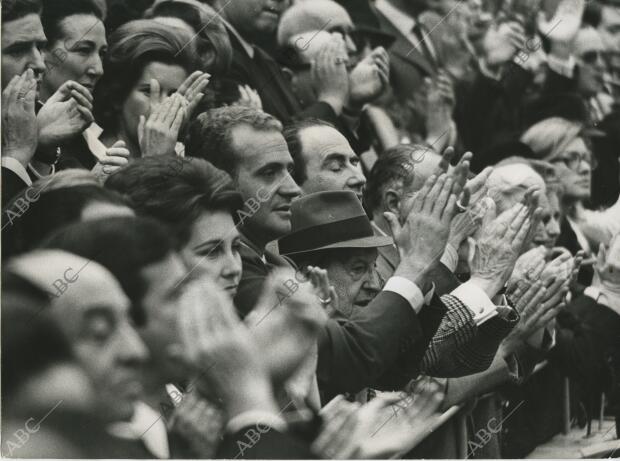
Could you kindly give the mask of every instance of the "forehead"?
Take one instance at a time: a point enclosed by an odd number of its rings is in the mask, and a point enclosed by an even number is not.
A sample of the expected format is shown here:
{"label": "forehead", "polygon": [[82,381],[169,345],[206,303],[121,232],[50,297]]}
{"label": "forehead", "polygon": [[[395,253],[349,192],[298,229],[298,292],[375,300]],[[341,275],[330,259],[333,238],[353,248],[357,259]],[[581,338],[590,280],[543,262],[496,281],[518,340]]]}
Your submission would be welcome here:
{"label": "forehead", "polygon": [[337,130],[331,127],[325,126],[313,126],[301,130],[299,134],[304,155],[313,156],[317,155],[324,157],[332,153],[338,153],[351,155],[355,155],[347,139]]}
{"label": "forehead", "polygon": [[601,19],[603,25],[620,25],[620,7],[609,6],[605,5],[607,6],[603,6]]}
{"label": "forehead", "polygon": [[93,41],[99,43],[107,43],[106,39],[105,28],[102,21],[93,15],[85,14],[75,14],[77,15],[66,16],[60,23],[60,25],[65,37],[70,37],[75,40]]}
{"label": "forehead", "polygon": [[5,22],[2,25],[2,46],[5,47],[11,44],[19,42],[24,42],[45,41],[46,39],[39,16],[35,14],[30,14],[13,21]]}
{"label": "forehead", "polygon": [[156,79],[160,84],[161,88],[178,88],[183,82],[187,76],[187,73],[182,66],[175,64],[168,64],[160,62],[151,62],[144,67],[140,81],[143,83],[148,83],[152,79]]}
{"label": "forehead", "polygon": [[352,248],[347,250],[345,257],[343,261],[344,265],[349,265],[354,264],[359,262],[363,262],[369,264],[374,263],[378,255],[378,250],[375,248]]}
{"label": "forehead", "polygon": [[229,239],[233,239],[239,236],[239,232],[234,225],[233,219],[231,214],[225,211],[204,211],[195,222],[193,228],[192,236],[197,240],[203,241]]}
{"label": "forehead", "polygon": [[237,165],[241,168],[249,170],[256,170],[269,163],[280,163],[288,165],[292,160],[286,143],[282,133],[276,130],[257,130],[246,124],[242,124],[234,127],[229,134],[233,140],[232,147],[236,154],[237,158]]}

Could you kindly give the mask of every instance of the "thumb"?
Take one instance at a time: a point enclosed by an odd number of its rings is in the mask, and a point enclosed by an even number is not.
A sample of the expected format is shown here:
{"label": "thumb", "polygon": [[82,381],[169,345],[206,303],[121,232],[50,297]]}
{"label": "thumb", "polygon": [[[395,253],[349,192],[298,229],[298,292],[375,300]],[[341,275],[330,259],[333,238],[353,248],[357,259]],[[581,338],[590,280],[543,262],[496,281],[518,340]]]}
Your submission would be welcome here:
{"label": "thumb", "polygon": [[126,146],[125,142],[121,140],[117,140],[113,145],[112,148],[122,148],[126,147]]}
{"label": "thumb", "polygon": [[399,234],[401,230],[401,226],[398,219],[394,213],[390,212],[384,212],[383,216],[384,216],[390,227],[393,236],[395,237]]}
{"label": "thumb", "polygon": [[71,97],[71,92],[73,89],[73,81],[69,80],[59,87],[57,91],[48,99],[48,102],[63,102],[67,100]]}

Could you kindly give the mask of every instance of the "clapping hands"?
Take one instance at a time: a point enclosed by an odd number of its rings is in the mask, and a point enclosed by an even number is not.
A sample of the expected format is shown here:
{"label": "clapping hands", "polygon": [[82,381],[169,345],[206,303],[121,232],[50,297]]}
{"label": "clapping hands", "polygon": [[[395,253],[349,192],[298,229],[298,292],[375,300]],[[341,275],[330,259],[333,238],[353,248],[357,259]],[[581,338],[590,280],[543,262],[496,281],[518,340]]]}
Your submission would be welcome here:
{"label": "clapping hands", "polygon": [[389,84],[389,56],[386,50],[382,47],[378,47],[356,65],[349,75],[349,84],[350,88],[349,103],[356,108],[360,108],[364,104],[369,103],[381,96]]}
{"label": "clapping hands", "polygon": [[32,158],[36,150],[38,133],[37,120],[35,113],[35,105],[37,82],[32,69],[29,69],[20,76],[15,76],[8,84],[2,93],[2,156],[16,158],[25,168]]}

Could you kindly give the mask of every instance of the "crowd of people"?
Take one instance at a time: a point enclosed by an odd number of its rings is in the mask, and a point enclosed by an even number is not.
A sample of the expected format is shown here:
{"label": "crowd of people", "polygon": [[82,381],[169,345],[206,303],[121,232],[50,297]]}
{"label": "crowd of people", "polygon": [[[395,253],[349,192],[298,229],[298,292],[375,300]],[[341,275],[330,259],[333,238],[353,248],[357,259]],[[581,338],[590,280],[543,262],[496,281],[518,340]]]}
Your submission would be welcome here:
{"label": "crowd of people", "polygon": [[473,409],[467,425],[469,458],[522,458],[560,432],[568,409],[572,427],[584,427],[602,411],[620,436],[620,4],[616,0],[6,0],[2,1],[2,456],[34,458],[457,458],[458,431],[441,421],[443,411],[491,391],[494,403]]}

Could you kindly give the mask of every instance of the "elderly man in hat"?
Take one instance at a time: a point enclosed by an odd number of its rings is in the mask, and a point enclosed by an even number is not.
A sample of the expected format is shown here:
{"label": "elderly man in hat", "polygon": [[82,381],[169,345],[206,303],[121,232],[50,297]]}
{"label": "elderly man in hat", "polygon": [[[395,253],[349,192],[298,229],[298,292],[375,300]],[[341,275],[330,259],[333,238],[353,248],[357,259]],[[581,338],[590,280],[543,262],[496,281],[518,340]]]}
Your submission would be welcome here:
{"label": "elderly man in hat", "polygon": [[[293,259],[298,266],[303,268],[319,266],[325,269],[333,285],[337,300],[332,299],[332,306],[336,311],[335,318],[350,318],[355,312],[373,309],[372,301],[381,288],[381,281],[375,265],[379,249],[393,245],[391,238],[386,235],[375,235],[369,219],[353,193],[346,191],[332,191],[310,194],[297,200],[292,207],[292,232],[278,241],[281,253]],[[459,375],[466,365],[475,371],[485,370],[492,360],[503,335],[494,343],[487,338],[477,340],[483,348],[488,347],[483,357],[475,356],[478,346],[470,347],[469,343],[474,337],[476,324],[470,321],[477,316],[477,322],[482,323],[497,316],[496,308],[475,279],[466,283],[440,298],[453,312],[470,312],[468,316],[453,316],[440,327],[424,356],[421,366],[422,370],[429,373],[439,372],[448,375]],[[513,319],[499,321],[506,325],[505,334],[511,329],[518,318],[513,311]],[[462,329],[456,334],[452,335],[454,327]],[[480,367],[476,360],[483,362]],[[497,333],[497,327],[492,332]]]}

